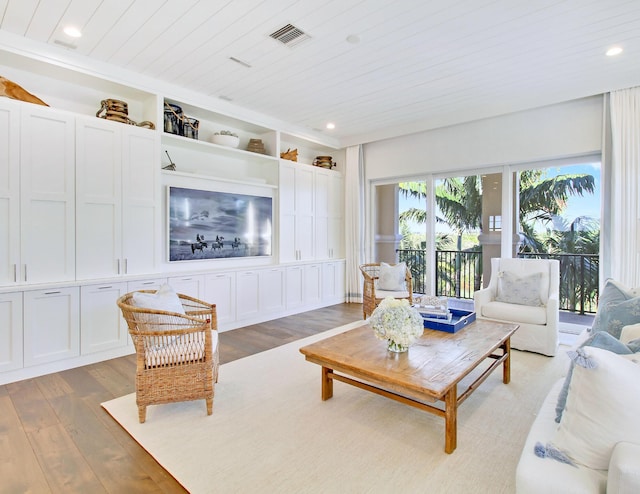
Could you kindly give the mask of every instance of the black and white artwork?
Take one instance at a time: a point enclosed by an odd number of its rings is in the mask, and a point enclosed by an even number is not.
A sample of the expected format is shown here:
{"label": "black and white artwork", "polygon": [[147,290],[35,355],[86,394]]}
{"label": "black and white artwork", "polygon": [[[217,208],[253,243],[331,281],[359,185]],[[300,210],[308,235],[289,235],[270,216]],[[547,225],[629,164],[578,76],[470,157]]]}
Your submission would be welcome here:
{"label": "black and white artwork", "polygon": [[272,256],[272,198],[268,197],[174,187],[170,186],[168,194],[169,214],[169,261],[181,261],[239,257]]}

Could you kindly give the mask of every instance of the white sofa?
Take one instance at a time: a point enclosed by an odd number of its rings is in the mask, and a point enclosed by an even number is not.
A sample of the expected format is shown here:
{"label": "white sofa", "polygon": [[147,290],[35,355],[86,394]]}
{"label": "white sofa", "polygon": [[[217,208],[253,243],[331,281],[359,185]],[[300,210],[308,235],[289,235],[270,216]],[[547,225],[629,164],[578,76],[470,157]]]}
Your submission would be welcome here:
{"label": "white sofa", "polygon": [[[476,317],[518,323],[519,328],[510,339],[512,348],[540,353],[549,356],[555,356],[558,347],[559,303],[559,264],[558,260],[507,258],[491,258],[491,278],[488,287],[474,292],[474,306]],[[499,294],[503,271],[521,279],[540,273],[539,296],[541,302],[538,306],[501,301]],[[509,289],[511,298],[518,301],[517,285],[514,289]]]}
{"label": "white sofa", "polygon": [[[629,442],[619,442],[615,445],[609,464],[608,470],[596,470],[580,466],[574,466],[548,458],[539,458],[534,452],[537,443],[545,444],[553,440],[559,425],[555,421],[557,400],[564,381],[563,379],[555,383],[545,399],[528,434],[516,471],[516,494],[523,494],[635,494],[640,493],[640,444]],[[640,324],[623,331],[620,341],[626,343],[640,336]]]}

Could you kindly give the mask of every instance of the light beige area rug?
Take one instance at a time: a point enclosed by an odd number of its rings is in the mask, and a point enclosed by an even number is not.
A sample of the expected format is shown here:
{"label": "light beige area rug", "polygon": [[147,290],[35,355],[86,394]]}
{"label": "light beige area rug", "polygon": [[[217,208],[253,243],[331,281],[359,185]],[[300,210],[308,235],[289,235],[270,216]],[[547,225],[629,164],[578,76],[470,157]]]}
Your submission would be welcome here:
{"label": "light beige area rug", "polygon": [[172,475],[191,493],[386,493],[393,492],[448,493],[514,493],[516,465],[529,428],[541,402],[553,383],[564,374],[568,360],[563,351],[554,358],[514,350],[512,357],[512,382],[508,385],[502,384],[502,372],[497,370],[460,406],[458,418],[458,447],[452,455],[444,454],[444,419],[339,382],[334,383],[334,397],[323,403],[320,397],[320,367],[305,361],[298,349],[303,345],[359,325],[358,322],[223,365],[215,392],[213,415],[207,416],[204,401],[148,407],[146,423],[139,425],[134,393],[105,403],[103,407]]}

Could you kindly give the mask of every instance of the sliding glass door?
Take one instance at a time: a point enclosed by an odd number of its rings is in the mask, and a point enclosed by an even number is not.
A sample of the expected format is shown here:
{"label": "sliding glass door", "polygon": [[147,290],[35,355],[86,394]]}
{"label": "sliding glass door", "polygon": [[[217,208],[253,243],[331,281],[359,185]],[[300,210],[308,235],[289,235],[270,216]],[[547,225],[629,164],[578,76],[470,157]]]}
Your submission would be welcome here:
{"label": "sliding glass door", "polygon": [[561,309],[581,313],[592,313],[596,311],[598,296],[599,273],[600,229],[600,163],[598,159],[586,160],[582,163],[565,165],[529,168],[514,172],[518,183],[519,205],[519,230],[521,238],[517,255],[521,257],[548,258],[557,259],[560,263],[560,297]]}

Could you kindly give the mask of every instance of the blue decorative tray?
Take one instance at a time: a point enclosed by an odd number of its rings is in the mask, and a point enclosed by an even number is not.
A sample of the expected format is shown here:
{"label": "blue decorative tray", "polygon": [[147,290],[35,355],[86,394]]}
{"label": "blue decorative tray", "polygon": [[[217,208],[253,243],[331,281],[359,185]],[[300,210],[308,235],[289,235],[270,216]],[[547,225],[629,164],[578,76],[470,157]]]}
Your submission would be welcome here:
{"label": "blue decorative tray", "polygon": [[472,323],[476,318],[476,313],[472,311],[468,311],[457,309],[449,309],[452,315],[451,321],[446,321],[441,319],[423,318],[424,326],[425,328],[453,333]]}

